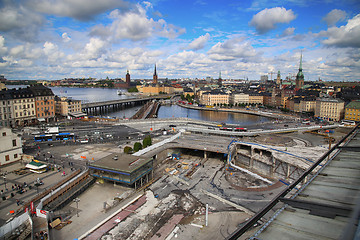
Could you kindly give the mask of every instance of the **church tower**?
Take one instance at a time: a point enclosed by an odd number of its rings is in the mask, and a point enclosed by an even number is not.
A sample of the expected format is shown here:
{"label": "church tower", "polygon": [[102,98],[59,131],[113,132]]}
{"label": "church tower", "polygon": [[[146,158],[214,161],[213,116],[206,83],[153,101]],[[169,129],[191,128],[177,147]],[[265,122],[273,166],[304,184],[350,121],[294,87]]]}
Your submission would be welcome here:
{"label": "church tower", "polygon": [[301,88],[304,86],[304,76],[302,70],[302,53],[301,51],[300,63],[299,70],[296,77],[296,88],[300,89]]}
{"label": "church tower", "polygon": [[221,86],[222,86],[222,82],[221,71],[219,72],[218,85]]}
{"label": "church tower", "polygon": [[157,84],[158,82],[158,78],[156,70],[156,63],[155,66],[153,77],[153,84]]}
{"label": "church tower", "polygon": [[126,79],[126,83],[127,87],[130,87],[130,77],[129,70],[127,70]]}
{"label": "church tower", "polygon": [[280,71],[278,71],[277,75],[276,84],[279,85],[281,84],[281,78]]}

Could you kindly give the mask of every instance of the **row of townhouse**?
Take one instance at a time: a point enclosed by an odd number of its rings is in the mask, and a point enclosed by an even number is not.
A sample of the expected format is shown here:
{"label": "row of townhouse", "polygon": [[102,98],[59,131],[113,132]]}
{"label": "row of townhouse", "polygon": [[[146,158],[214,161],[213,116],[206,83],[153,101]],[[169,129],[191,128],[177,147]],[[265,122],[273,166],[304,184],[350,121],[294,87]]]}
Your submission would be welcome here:
{"label": "row of townhouse", "polygon": [[42,122],[50,122],[55,121],[55,115],[67,116],[71,113],[81,112],[81,100],[69,100],[65,98],[59,98],[55,96],[52,90],[42,85],[36,85],[34,86],[30,86],[26,88],[12,89],[4,90],[0,91],[0,127],[15,127],[33,125]]}
{"label": "row of townhouse", "polygon": [[356,121],[360,121],[360,101],[354,101],[345,106],[345,102],[341,99],[310,96],[295,96],[295,91],[288,89],[268,94],[233,93],[229,94],[223,91],[218,90],[214,90],[201,93],[199,100],[200,104],[214,106],[244,104],[267,105],[285,108],[296,113],[314,113],[314,116],[329,121],[339,121],[343,119]]}
{"label": "row of townhouse", "polygon": [[244,104],[258,104],[262,105],[263,103],[263,96],[259,94],[238,93],[234,93],[230,94],[220,91],[213,90],[213,91],[206,92],[201,94],[201,96],[199,100],[200,104],[212,106],[225,105],[233,104],[231,105]]}

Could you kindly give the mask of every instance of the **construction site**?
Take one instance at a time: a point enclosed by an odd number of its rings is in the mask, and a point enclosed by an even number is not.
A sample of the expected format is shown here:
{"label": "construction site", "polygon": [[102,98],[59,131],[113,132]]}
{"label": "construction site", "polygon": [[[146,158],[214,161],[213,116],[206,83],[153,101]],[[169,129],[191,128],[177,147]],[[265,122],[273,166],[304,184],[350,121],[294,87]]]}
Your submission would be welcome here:
{"label": "construction site", "polygon": [[[127,157],[123,155],[123,146],[117,146],[112,143],[59,146],[51,147],[51,154],[54,159],[61,159],[61,164],[66,175],[52,182],[47,182],[47,187],[35,197],[30,196],[16,212],[20,213],[26,209],[34,209],[29,212],[37,216],[27,220],[25,225],[33,228],[32,237],[45,231],[49,239],[170,239],[224,239],[253,216],[304,172],[329,149],[329,143],[338,141],[347,133],[349,129],[335,129],[331,139],[325,136],[308,132],[260,135],[238,138],[195,134],[184,131],[172,136],[162,135],[153,139],[153,148],[140,154]],[[81,167],[75,172],[71,162],[78,162]],[[30,175],[23,178],[34,179]]]}

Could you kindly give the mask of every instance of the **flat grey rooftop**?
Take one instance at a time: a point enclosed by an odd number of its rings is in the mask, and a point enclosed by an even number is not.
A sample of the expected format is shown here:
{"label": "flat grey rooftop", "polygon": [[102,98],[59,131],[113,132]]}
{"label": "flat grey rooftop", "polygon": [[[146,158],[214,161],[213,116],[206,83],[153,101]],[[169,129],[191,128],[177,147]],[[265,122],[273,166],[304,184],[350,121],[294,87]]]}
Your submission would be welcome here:
{"label": "flat grey rooftop", "polygon": [[[339,148],[339,152],[326,166],[322,168],[320,174],[315,177],[295,198],[282,200],[285,204],[284,209],[270,222],[268,226],[254,235],[252,239],[290,239],[294,240],[299,239],[349,239],[344,235],[348,234],[352,236],[359,222],[358,216],[353,218],[353,211],[359,207],[360,200],[360,136],[359,129],[357,129],[351,140]],[[355,223],[351,224],[352,219]]]}
{"label": "flat grey rooftop", "polygon": [[151,158],[143,158],[135,156],[128,154],[114,153],[109,155],[90,164],[90,169],[91,167],[107,169],[117,171],[130,173],[132,172],[143,165],[152,160]]}

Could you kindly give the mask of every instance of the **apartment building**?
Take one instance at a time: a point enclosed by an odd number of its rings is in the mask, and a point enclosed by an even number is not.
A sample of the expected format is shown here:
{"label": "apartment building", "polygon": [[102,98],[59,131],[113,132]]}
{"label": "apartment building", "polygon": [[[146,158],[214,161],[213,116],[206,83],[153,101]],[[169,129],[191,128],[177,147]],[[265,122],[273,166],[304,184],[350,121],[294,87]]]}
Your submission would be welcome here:
{"label": "apartment building", "polygon": [[217,90],[201,94],[200,103],[205,105],[216,106],[223,104],[229,104],[229,94],[224,93],[220,91],[215,91]]}
{"label": "apartment building", "polygon": [[21,159],[22,153],[22,145],[21,138],[16,134],[12,133],[11,129],[6,127],[0,127],[0,165],[4,165],[12,163]]}
{"label": "apartment building", "polygon": [[344,101],[340,99],[330,98],[319,98],[316,100],[315,109],[315,117],[318,117],[325,120],[332,121],[339,121],[343,119],[344,113],[345,105]]}
{"label": "apartment building", "polygon": [[51,89],[48,88],[42,85],[37,85],[29,87],[29,89],[33,94],[35,99],[35,103],[36,115],[38,121],[41,121],[50,122],[55,120],[55,105],[54,94]]}
{"label": "apartment building", "polygon": [[69,116],[69,114],[80,113],[82,112],[81,101],[82,100],[77,100],[69,99],[65,97],[57,97],[56,95],[55,100],[55,110],[56,114],[63,116]]}
{"label": "apartment building", "polygon": [[249,104],[249,94],[243,93],[234,93],[229,96],[229,100],[230,104],[234,104],[232,105],[239,104]]}
{"label": "apartment building", "polygon": [[346,105],[345,110],[345,115],[344,119],[346,120],[350,120],[359,122],[360,120],[360,100],[355,100]]}
{"label": "apartment building", "polygon": [[261,104],[262,106],[263,102],[263,96],[259,94],[249,94],[249,104]]}
{"label": "apartment building", "polygon": [[55,110],[56,114],[66,117],[70,115],[72,115],[82,113],[81,108],[81,100],[77,100],[69,99],[65,97],[60,97],[56,96],[55,99]]}

